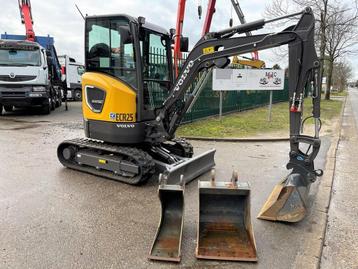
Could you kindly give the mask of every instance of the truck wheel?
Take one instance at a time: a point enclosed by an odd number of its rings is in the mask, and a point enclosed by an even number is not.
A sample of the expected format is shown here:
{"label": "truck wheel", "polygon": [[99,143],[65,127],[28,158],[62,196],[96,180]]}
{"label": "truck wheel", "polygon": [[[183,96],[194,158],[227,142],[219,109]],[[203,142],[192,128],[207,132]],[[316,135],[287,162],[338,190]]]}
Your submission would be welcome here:
{"label": "truck wheel", "polygon": [[5,105],[4,108],[5,111],[8,112],[12,112],[13,110],[13,106],[9,105]]}
{"label": "truck wheel", "polygon": [[0,115],[2,115],[3,106],[4,105],[0,104]]}
{"label": "truck wheel", "polygon": [[77,101],[81,101],[82,99],[82,91],[79,89],[75,89],[74,92],[74,100]]}
{"label": "truck wheel", "polygon": [[60,98],[57,97],[55,102],[55,106],[56,108],[60,107]]}
{"label": "truck wheel", "polygon": [[49,101],[50,103],[50,107],[52,111],[54,111],[56,107],[56,101],[52,98],[51,97]]}
{"label": "truck wheel", "polygon": [[48,99],[48,103],[43,103],[42,106],[42,111],[41,109],[42,114],[47,115],[51,113],[52,108],[53,104],[52,99],[50,96]]}
{"label": "truck wheel", "polygon": [[43,104],[42,109],[42,114],[47,115],[51,113],[51,103],[49,104]]}

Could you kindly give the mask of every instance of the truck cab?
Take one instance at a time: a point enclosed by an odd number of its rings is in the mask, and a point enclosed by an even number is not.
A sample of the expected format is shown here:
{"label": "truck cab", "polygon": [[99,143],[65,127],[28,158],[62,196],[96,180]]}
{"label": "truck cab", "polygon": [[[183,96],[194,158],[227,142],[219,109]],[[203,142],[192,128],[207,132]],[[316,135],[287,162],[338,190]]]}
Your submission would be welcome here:
{"label": "truck cab", "polygon": [[48,63],[48,56],[45,48],[36,42],[17,40],[0,40],[0,115],[4,109],[9,112],[15,108],[39,106],[44,114],[49,114],[55,107],[60,105],[58,95],[51,83],[51,68]]}

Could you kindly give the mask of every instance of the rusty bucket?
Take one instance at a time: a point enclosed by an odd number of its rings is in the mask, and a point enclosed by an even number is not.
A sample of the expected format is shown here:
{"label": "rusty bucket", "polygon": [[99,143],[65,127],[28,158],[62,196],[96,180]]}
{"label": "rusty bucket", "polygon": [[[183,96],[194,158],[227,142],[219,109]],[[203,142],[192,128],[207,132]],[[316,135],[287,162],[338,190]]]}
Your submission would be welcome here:
{"label": "rusty bucket", "polygon": [[180,262],[181,256],[181,244],[183,227],[184,213],[184,189],[185,183],[182,175],[178,185],[166,185],[166,178],[160,173],[159,178],[160,186],[159,184],[158,193],[161,205],[161,216],[157,232],[148,258],[154,260]]}
{"label": "rusty bucket", "polygon": [[234,173],[231,182],[216,182],[214,174],[211,181],[199,181],[199,216],[197,238],[196,257],[200,259],[208,259],[238,261],[257,261],[257,252],[253,229],[251,222],[250,207],[250,188],[248,182],[237,182],[237,173]]}
{"label": "rusty bucket", "polygon": [[259,219],[274,221],[291,222],[299,222],[305,217],[307,210],[308,204],[307,206],[308,201],[307,200],[310,187],[310,182],[307,182],[303,176],[299,174],[289,174],[285,179],[275,186],[269,197],[263,206],[258,216]]}

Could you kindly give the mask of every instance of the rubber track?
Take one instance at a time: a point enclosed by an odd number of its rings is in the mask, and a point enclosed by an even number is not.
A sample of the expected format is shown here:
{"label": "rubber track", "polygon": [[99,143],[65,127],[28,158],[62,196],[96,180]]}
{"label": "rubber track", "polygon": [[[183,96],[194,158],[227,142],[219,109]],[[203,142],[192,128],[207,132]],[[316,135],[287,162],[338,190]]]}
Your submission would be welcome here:
{"label": "rubber track", "polygon": [[[191,158],[193,155],[193,146],[188,142],[184,139],[180,138],[174,138],[174,139],[170,141],[175,143],[174,145],[170,144],[163,143],[162,146],[170,151],[175,151],[177,155],[182,156],[180,157]],[[181,151],[180,153],[176,150],[180,150]]]}
{"label": "rubber track", "polygon": [[[61,143],[58,147],[57,153],[60,161],[64,166],[72,169],[77,170],[104,177],[123,182],[129,184],[135,185],[140,184],[145,182],[154,174],[155,170],[155,164],[152,157],[147,153],[140,149],[132,147],[126,147],[105,143],[105,142],[82,138],[77,138],[79,139],[66,140]],[[72,145],[81,148],[93,149],[124,156],[129,156],[130,158],[135,160],[134,164],[140,166],[140,174],[133,177],[127,177],[119,175],[109,171],[103,170],[98,170],[93,167],[83,165],[83,167],[75,162],[70,162],[65,160],[62,156],[62,152],[64,148]]]}
{"label": "rubber track", "polygon": [[176,138],[172,140],[180,145],[183,149],[185,153],[185,156],[182,157],[186,157],[189,158],[193,157],[193,152],[194,154],[193,147],[189,142],[182,138]]}

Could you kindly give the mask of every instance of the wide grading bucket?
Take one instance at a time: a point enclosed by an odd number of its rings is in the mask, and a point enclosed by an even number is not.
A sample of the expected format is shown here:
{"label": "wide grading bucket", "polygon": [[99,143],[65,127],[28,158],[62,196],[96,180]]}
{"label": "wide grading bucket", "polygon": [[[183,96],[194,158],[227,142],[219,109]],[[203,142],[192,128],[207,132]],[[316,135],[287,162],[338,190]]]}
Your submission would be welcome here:
{"label": "wide grading bucket", "polygon": [[215,165],[214,156],[216,151],[217,150],[213,149],[191,158],[176,157],[180,158],[179,162],[172,164],[167,164],[157,160],[155,160],[157,170],[164,175],[167,179],[167,183],[175,185],[175,184],[179,184],[179,180],[183,174],[184,178],[184,182],[187,183],[206,172],[210,171]]}
{"label": "wide grading bucket", "polygon": [[160,220],[157,232],[148,258],[154,260],[180,262],[181,256],[181,244],[183,227],[184,213],[184,185],[183,176],[181,176],[180,185],[166,185],[162,173],[160,176],[160,183],[158,193],[161,205],[161,213]]}
{"label": "wide grading bucket", "polygon": [[215,180],[207,181],[199,181],[199,216],[197,238],[196,258],[202,259],[229,260],[234,261],[257,261],[257,255],[256,246],[250,213],[250,188],[248,183],[242,182],[238,183],[235,179],[230,182],[216,182]]}
{"label": "wide grading bucket", "polygon": [[308,205],[307,206],[308,201],[307,200],[310,187],[311,183],[300,174],[290,174],[281,182],[275,186],[268,199],[262,208],[258,216],[259,219],[262,219],[274,221],[293,222],[297,222],[301,220],[305,217]]}

